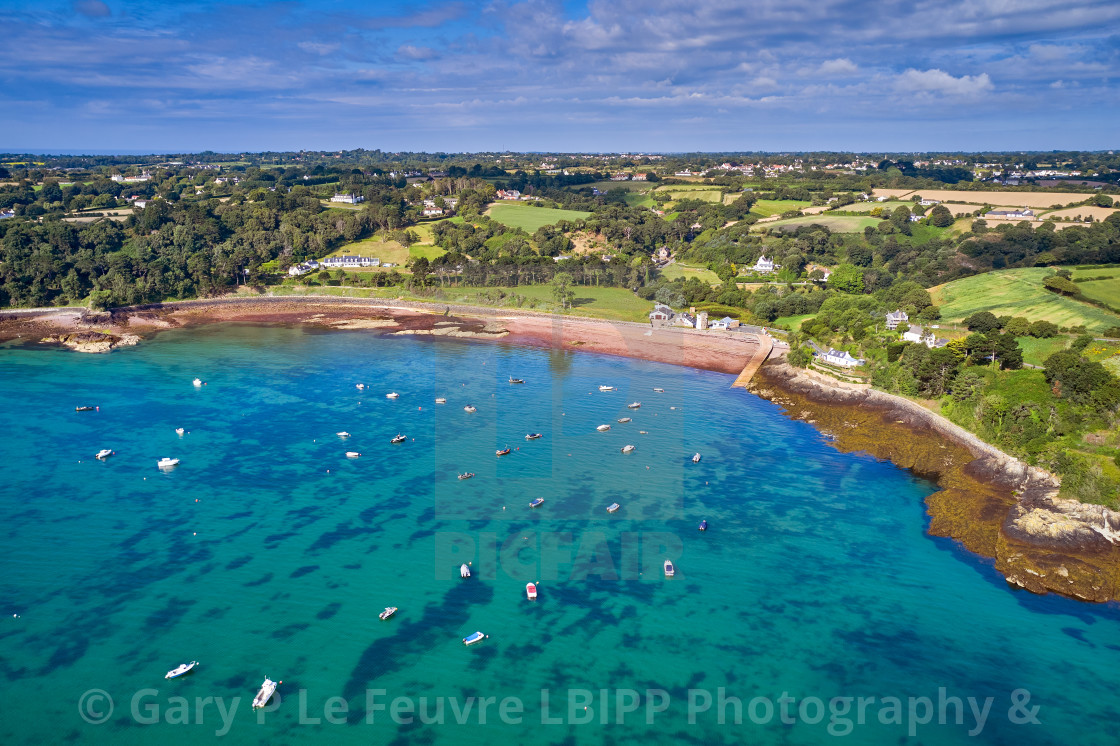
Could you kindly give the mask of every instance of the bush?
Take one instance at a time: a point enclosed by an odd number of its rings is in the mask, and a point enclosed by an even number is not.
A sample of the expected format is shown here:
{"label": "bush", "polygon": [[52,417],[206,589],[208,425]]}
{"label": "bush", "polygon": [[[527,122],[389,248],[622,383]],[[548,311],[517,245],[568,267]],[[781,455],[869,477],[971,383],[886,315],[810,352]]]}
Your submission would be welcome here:
{"label": "bush", "polygon": [[1059,332],[1059,328],[1051,322],[1041,320],[1031,323],[1029,332],[1030,336],[1038,338],[1051,338],[1057,336]]}

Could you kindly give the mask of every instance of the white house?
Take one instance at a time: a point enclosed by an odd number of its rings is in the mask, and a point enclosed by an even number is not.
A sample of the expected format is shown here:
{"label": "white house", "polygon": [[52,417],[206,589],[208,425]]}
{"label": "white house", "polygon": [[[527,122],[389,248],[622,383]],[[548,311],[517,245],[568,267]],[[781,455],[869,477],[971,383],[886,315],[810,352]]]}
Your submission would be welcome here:
{"label": "white house", "polygon": [[649,317],[652,325],[656,324],[658,325],[665,324],[671,321],[676,314],[671,307],[665,304],[659,302],[655,304],[654,310],[650,312]]}
{"label": "white house", "polygon": [[886,316],[886,326],[887,330],[895,330],[900,324],[909,322],[908,314],[901,310],[897,310],[893,312],[889,312]]}
{"label": "white house", "polygon": [[346,268],[369,267],[379,266],[380,262],[378,258],[349,255],[340,255],[342,256],[328,257],[319,262],[325,268]]}
{"label": "white house", "polygon": [[422,212],[423,216],[428,217],[433,217],[442,216],[445,212],[443,208],[432,206],[430,207],[425,207]]}
{"label": "white house", "polygon": [[357,204],[365,200],[361,195],[347,194],[336,194],[329,200],[333,203]]}
{"label": "white house", "polygon": [[714,320],[709,323],[708,328],[714,330],[727,330],[736,328],[740,325],[739,321],[730,317],[725,317],[721,319]]}
{"label": "white house", "polygon": [[290,276],[300,276],[311,272],[319,268],[319,263],[315,260],[310,260],[305,262],[291,266],[288,271]]}
{"label": "white house", "polygon": [[824,363],[842,367],[852,368],[864,364],[864,360],[852,357],[847,351],[843,351],[831,349],[827,352],[818,356]]}
{"label": "white house", "polygon": [[946,346],[949,340],[936,338],[933,332],[924,330],[923,327],[916,325],[910,325],[908,330],[903,333],[903,340],[915,343],[923,344],[929,348],[937,348]]}
{"label": "white house", "polygon": [[780,265],[776,265],[773,260],[768,258],[763,255],[757,261],[753,268],[755,272],[767,274],[775,271],[775,270],[780,268]]}
{"label": "white house", "polygon": [[506,200],[519,200],[522,194],[517,190],[498,190],[495,195],[497,199]]}
{"label": "white house", "polygon": [[132,205],[137,208],[144,209],[152,200],[145,198],[139,198],[132,201]]}
{"label": "white house", "polygon": [[708,321],[708,313],[705,311],[699,311],[696,316],[696,322],[695,329],[704,330],[709,328]]}

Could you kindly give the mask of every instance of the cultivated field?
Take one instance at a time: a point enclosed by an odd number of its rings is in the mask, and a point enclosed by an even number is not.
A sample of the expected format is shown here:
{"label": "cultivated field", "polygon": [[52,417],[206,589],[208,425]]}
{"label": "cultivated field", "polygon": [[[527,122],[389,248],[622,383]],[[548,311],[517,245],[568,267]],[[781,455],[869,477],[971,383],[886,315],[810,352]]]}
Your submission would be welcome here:
{"label": "cultivated field", "polygon": [[1085,200],[1095,195],[1088,193],[1029,192],[945,190],[931,189],[910,190],[892,189],[874,189],[873,196],[886,196],[896,199],[908,199],[915,195],[944,202],[953,202],[971,204],[979,206],[986,204],[1004,206],[1027,207],[1034,209],[1058,207]]}
{"label": "cultivated field", "polygon": [[1051,271],[1045,268],[1026,268],[997,271],[958,280],[929,289],[945,321],[958,321],[978,311],[989,311],[999,316],[1021,316],[1031,321],[1046,320],[1063,327],[1082,325],[1096,331],[1120,324],[1120,316],[1076,300],[1049,292],[1043,288],[1042,281]]}
{"label": "cultivated field", "polygon": [[521,228],[531,234],[543,226],[553,225],[563,220],[573,221],[591,216],[591,212],[538,207],[510,203],[512,204],[493,204],[486,210],[486,214],[495,220],[508,226]]}
{"label": "cultivated field", "polygon": [[677,279],[678,277],[686,279],[694,277],[713,285],[717,285],[721,282],[718,276],[714,272],[703,267],[685,265],[677,262],[668,265],[661,270],[661,274],[665,279],[672,280]]}
{"label": "cultivated field", "polygon": [[900,206],[906,206],[908,209],[913,207],[913,202],[894,200],[890,200],[883,202],[860,202],[836,208],[841,211],[852,212],[870,212],[877,208],[881,208],[886,211],[892,211]]}
{"label": "cultivated field", "polygon": [[1090,216],[1097,221],[1103,220],[1115,213],[1120,211],[1120,209],[1095,206],[1079,206],[1079,207],[1059,209],[1044,213],[1042,217],[1047,218],[1051,217],[1058,218],[1075,218],[1080,215],[1084,219]]}
{"label": "cultivated field", "polygon": [[1120,308],[1120,268],[1089,268],[1072,270],[1073,278],[1094,277],[1106,278],[1076,283],[1083,295],[1093,300],[1115,308]]}
{"label": "cultivated field", "polygon": [[825,226],[833,233],[851,233],[862,232],[867,226],[877,226],[881,223],[880,218],[855,216],[832,215],[824,214],[825,215],[806,216],[756,224],[760,230],[777,227],[781,228],[815,224]]}
{"label": "cultivated field", "polygon": [[809,201],[793,200],[759,200],[752,206],[751,213],[765,217],[773,215],[777,215],[792,209],[801,209],[811,205]]}

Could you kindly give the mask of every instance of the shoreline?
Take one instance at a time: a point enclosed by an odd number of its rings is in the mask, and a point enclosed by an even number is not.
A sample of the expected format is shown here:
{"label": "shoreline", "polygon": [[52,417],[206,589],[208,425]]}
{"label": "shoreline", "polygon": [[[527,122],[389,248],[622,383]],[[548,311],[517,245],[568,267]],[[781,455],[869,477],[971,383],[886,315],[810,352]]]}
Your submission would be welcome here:
{"label": "shoreline", "polygon": [[[930,535],[952,538],[977,555],[991,558],[1008,583],[1038,593],[1053,592],[1094,603],[1120,599],[1120,514],[1099,506],[1057,498],[1058,482],[1053,475],[1019,461],[915,402],[862,386],[847,385],[791,367],[780,357],[765,362],[745,388],[785,409],[786,416],[815,425],[843,452],[861,451],[933,480],[940,489],[926,498]],[[298,324],[338,330],[367,330],[380,335],[421,335],[497,341],[564,350],[583,350],[740,375],[760,351],[761,341],[756,335],[652,327],[644,324],[528,311],[395,300],[334,298],[318,296],[259,296],[181,301],[122,308],[95,315],[76,308],[0,311],[0,341],[23,340],[61,344],[77,351],[103,353],[169,329],[219,323]]]}

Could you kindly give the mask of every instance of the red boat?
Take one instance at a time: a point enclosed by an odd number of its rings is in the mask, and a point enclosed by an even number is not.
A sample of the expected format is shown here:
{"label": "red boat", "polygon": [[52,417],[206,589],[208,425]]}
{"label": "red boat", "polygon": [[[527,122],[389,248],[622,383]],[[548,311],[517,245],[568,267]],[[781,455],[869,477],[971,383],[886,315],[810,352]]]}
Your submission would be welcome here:
{"label": "red boat", "polygon": [[526,592],[528,600],[535,600],[537,596],[537,592],[536,585],[530,582],[526,586]]}

